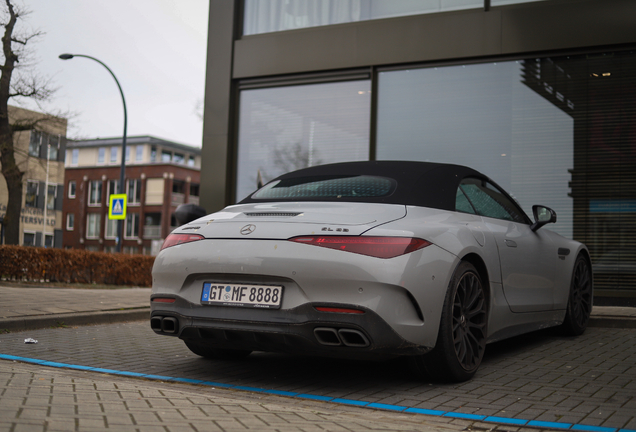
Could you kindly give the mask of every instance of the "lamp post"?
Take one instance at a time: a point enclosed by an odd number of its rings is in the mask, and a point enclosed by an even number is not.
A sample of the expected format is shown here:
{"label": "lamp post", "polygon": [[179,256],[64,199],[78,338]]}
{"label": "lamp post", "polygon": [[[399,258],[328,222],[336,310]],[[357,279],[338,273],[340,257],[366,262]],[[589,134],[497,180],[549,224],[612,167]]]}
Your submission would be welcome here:
{"label": "lamp post", "polygon": [[[76,57],[84,57],[96,61],[107,69],[117,84],[122,99],[124,114],[124,122],[121,161],[120,176],[118,189],[118,193],[122,194],[124,193],[125,175],[125,161],[126,149],[127,127],[127,113],[126,104],[123,91],[115,75],[107,65],[101,61],[91,56],[78,54],[69,54],[68,53],[59,55],[59,59],[66,60]],[[117,252],[121,252],[123,239],[123,220],[118,220]]]}

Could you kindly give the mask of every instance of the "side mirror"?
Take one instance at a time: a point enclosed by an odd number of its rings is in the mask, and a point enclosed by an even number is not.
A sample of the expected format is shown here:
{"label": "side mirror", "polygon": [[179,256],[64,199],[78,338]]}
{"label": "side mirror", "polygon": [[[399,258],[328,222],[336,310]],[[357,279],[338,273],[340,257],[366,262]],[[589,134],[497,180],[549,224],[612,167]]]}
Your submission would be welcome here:
{"label": "side mirror", "polygon": [[557,216],[555,211],[550,208],[540,205],[534,205],[532,208],[535,221],[530,227],[531,231],[536,231],[543,226],[549,223],[555,223],[557,220]]}
{"label": "side mirror", "polygon": [[182,204],[178,206],[174,213],[176,219],[180,226],[188,223],[201,217],[208,215],[205,209],[197,205],[190,203],[186,204]]}

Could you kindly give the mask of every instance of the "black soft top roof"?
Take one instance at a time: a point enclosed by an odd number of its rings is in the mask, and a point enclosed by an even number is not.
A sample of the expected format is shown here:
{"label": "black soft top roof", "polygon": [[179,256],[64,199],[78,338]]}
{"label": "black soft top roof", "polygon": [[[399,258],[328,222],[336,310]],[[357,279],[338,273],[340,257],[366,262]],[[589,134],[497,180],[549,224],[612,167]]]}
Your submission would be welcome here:
{"label": "black soft top roof", "polygon": [[303,177],[369,175],[393,179],[397,184],[393,193],[389,195],[380,197],[351,197],[316,199],[252,199],[253,193],[239,204],[279,201],[327,201],[350,202],[366,202],[410,205],[455,211],[456,191],[462,179],[466,177],[489,179],[477,171],[464,166],[449,164],[407,161],[362,161],[331,164],[306,168],[282,175],[271,181],[299,178]]}

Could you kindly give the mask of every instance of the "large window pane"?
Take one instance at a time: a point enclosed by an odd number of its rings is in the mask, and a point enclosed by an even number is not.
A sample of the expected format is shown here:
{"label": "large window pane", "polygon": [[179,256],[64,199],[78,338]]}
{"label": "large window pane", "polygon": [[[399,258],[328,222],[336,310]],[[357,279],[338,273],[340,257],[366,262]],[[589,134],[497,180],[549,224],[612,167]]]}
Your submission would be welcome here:
{"label": "large window pane", "polygon": [[246,90],[241,91],[236,199],[241,200],[255,189],[260,175],[264,183],[281,174],[308,166],[344,161],[367,160],[369,156],[370,81],[365,80],[345,82]]}
{"label": "large window pane", "polygon": [[489,176],[518,200],[527,214],[532,215],[531,205],[540,203],[553,208],[559,214],[558,223],[550,228],[572,238],[572,217],[573,205],[569,183],[573,166],[573,118],[522,83],[523,61],[397,71],[381,73],[379,79],[377,159],[400,159],[450,163],[470,166]]}
{"label": "large window pane", "polygon": [[316,0],[245,0],[244,27],[245,35],[352,22],[384,18],[475,8],[483,8],[484,0],[340,0],[336,1]]}
{"label": "large window pane", "polygon": [[378,86],[377,159],[400,159],[444,162],[468,165],[488,175],[514,196],[530,216],[532,204],[544,204],[556,210],[559,222],[546,228],[585,243],[591,251],[596,290],[636,289],[636,187],[636,152],[634,148],[636,137],[636,55],[632,52],[615,52],[600,55],[542,58],[482,64],[380,72]]}

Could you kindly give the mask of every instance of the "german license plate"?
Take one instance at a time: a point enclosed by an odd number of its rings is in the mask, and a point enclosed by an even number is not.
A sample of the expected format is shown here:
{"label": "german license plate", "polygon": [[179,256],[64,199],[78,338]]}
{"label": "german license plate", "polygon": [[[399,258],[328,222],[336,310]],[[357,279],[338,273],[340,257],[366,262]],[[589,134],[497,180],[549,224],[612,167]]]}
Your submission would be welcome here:
{"label": "german license plate", "polygon": [[223,284],[211,282],[204,282],[201,298],[201,304],[255,308],[276,309],[280,308],[283,290],[283,286],[259,285],[233,284]]}

